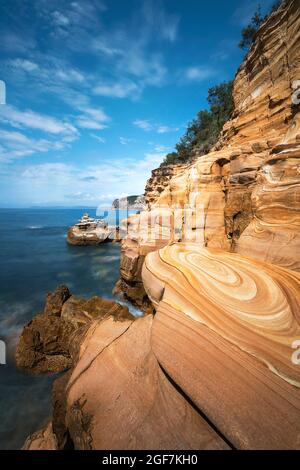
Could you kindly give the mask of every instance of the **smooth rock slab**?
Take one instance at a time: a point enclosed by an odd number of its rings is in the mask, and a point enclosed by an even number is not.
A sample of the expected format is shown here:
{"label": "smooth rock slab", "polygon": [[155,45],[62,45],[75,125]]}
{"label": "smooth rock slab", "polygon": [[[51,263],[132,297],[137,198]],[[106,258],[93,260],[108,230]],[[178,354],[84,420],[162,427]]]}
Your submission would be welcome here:
{"label": "smooth rock slab", "polygon": [[228,449],[227,445],[178,391],[173,386],[160,368],[150,346],[150,335],[153,317],[149,315],[134,322],[113,323],[111,318],[93,327],[81,346],[80,358],[67,387],[67,425],[76,449]]}

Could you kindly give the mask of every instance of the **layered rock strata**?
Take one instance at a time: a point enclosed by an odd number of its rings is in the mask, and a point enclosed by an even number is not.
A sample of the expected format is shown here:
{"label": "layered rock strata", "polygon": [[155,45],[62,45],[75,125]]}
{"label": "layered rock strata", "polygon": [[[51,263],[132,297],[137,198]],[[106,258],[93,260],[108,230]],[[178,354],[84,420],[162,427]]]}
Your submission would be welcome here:
{"label": "layered rock strata", "polygon": [[[155,170],[146,190],[149,212],[132,221],[132,232],[123,240],[120,284],[127,297],[135,301],[143,298],[143,305],[147,303],[141,280],[141,268],[146,254],[175,241],[196,241],[205,247],[216,247],[229,251],[245,254],[299,271],[300,255],[299,226],[300,222],[300,186],[299,167],[300,145],[299,111],[300,75],[300,9],[299,0],[290,0],[271,15],[263,24],[257,34],[256,41],[236,74],[233,93],[234,109],[232,119],[226,123],[216,147],[207,155],[198,157],[195,162],[175,171],[173,166]],[[158,192],[154,183],[156,172],[159,176],[162,171],[166,173],[164,186]],[[156,226],[155,230],[149,230],[150,226]],[[169,221],[165,216],[169,211]]]}
{"label": "layered rock strata", "polygon": [[156,313],[134,321],[127,319],[122,322],[94,319],[81,336],[77,336],[70,351],[73,368],[55,387],[53,420],[50,425],[27,442],[27,448],[34,448],[117,449],[300,449],[300,399],[299,344],[300,340],[299,205],[299,103],[296,98],[300,71],[300,15],[299,0],[290,0],[270,16],[258,31],[256,41],[237,74],[234,86],[234,112],[213,151],[170,176],[161,191],[149,190],[149,210],[127,220],[129,232],[122,245],[121,280],[119,284],[127,296],[146,311],[153,305]]}
{"label": "layered rock strata", "polygon": [[163,166],[153,170],[152,169],[151,176],[146,184],[145,191],[145,201],[149,209],[158,199],[159,199],[160,195],[168,185],[169,180],[175,175],[184,171],[187,165],[183,164],[176,164]]}
{"label": "layered rock strata", "polygon": [[146,290],[157,309],[151,333],[152,349],[162,367],[196,405],[222,433],[234,447],[242,449],[300,449],[300,372],[298,363],[293,359],[295,342],[300,339],[300,275],[290,270],[215,249],[199,248],[198,244],[173,244],[147,256],[143,269],[143,279]]}

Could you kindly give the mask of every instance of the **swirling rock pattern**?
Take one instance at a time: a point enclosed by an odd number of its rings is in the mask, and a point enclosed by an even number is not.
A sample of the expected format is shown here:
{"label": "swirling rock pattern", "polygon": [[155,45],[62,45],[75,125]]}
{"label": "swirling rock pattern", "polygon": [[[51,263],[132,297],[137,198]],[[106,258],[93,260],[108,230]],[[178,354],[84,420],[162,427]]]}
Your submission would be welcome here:
{"label": "swirling rock pattern", "polygon": [[251,197],[254,217],[236,244],[235,251],[242,254],[251,253],[252,257],[265,260],[300,272],[300,153],[300,149],[295,146],[291,148],[287,145],[283,145],[279,148],[274,150],[274,154],[265,162],[260,173],[257,183]]}
{"label": "swirling rock pattern", "polygon": [[146,291],[157,309],[152,330],[152,348],[159,362],[172,378],[228,439],[234,447],[247,449],[282,448],[300,448],[300,367],[292,362],[293,342],[300,339],[300,275],[289,270],[219,250],[200,248],[194,244],[175,244],[148,255],[143,266],[143,280]]}
{"label": "swirling rock pattern", "polygon": [[300,275],[291,271],[234,254],[202,248],[189,244],[174,244],[148,255],[143,266],[143,283],[150,298],[157,308],[161,300],[194,320],[206,325],[221,336],[266,364],[269,369],[286,381],[300,388],[300,369],[292,363],[291,358],[293,352],[292,343],[300,338]]}
{"label": "swirling rock pattern", "polygon": [[[188,228],[184,219],[182,238],[173,229],[171,236],[145,240],[144,228],[138,230],[145,218],[143,214],[135,223],[136,231],[123,242],[121,267],[121,284],[129,299],[133,300],[136,292],[132,287],[138,285],[143,298],[143,303],[147,304],[141,280],[141,269],[145,254],[175,241],[192,241],[184,235],[191,229],[199,244],[247,255],[298,271],[300,267],[299,213],[300,208],[299,193],[300,177],[299,166],[300,142],[299,86],[300,70],[300,15],[299,0],[289,0],[263,23],[257,35],[257,39],[236,75],[233,94],[234,108],[232,117],[225,125],[219,140],[212,152],[176,170],[172,167],[155,170],[152,178],[146,188],[146,197],[150,211],[161,212],[171,211],[175,222],[177,209],[191,208],[193,221]],[[202,222],[197,222],[197,217],[201,211]]]}

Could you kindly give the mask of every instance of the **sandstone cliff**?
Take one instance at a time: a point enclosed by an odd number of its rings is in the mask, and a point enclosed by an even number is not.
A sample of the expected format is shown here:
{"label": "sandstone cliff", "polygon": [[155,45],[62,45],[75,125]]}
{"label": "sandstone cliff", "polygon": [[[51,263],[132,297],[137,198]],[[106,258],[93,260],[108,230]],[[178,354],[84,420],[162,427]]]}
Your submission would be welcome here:
{"label": "sandstone cliff", "polygon": [[[156,313],[134,321],[113,322],[111,318],[94,320],[78,343],[71,372],[55,387],[53,422],[27,442],[26,448],[67,448],[68,441],[77,449],[229,449],[300,449],[300,376],[298,347],[300,340],[300,199],[299,79],[300,75],[300,0],[290,0],[266,20],[258,32],[256,41],[236,75],[234,87],[234,112],[213,151],[183,168],[156,170],[147,186],[146,198],[150,209],[128,219],[129,234],[122,244],[121,277],[119,285],[127,297],[145,310],[155,309]],[[163,185],[158,182],[162,171],[166,172]]]}
{"label": "sandstone cliff", "polygon": [[[300,9],[299,0],[293,0],[274,12],[261,26],[254,44],[235,77],[233,94],[234,110],[232,119],[226,123],[217,145],[208,155],[201,156],[185,168],[168,167],[155,170],[146,188],[146,198],[151,212],[130,220],[129,236],[123,241],[120,284],[126,296],[141,306],[147,304],[141,281],[141,269],[145,255],[149,252],[174,241],[198,239],[206,247],[216,247],[250,256],[295,269],[300,270],[299,200],[300,194],[299,164],[300,146],[299,80],[300,74]],[[185,233],[186,222],[184,213],[179,210],[185,208],[190,211],[189,226]],[[157,184],[156,179],[164,178],[164,185]]]}
{"label": "sandstone cliff", "polygon": [[147,182],[145,189],[145,201],[149,209],[159,198],[161,194],[167,187],[171,178],[185,169],[188,166],[184,164],[176,164],[172,165],[162,166],[156,169],[152,170],[151,176]]}
{"label": "sandstone cliff", "polygon": [[114,200],[112,204],[112,208],[114,209],[127,210],[125,209],[132,210],[145,210],[146,206],[145,199],[143,195],[139,195],[137,196],[132,196],[124,197],[117,199]]}

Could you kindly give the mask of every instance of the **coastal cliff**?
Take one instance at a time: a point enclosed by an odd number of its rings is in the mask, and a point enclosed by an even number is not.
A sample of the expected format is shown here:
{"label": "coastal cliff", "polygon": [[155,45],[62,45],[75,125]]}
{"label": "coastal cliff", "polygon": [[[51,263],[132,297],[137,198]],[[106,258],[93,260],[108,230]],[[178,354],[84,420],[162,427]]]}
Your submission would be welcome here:
{"label": "coastal cliff", "polygon": [[[139,304],[145,303],[145,294],[142,290],[141,269],[146,254],[174,241],[199,239],[205,247],[215,247],[265,260],[283,266],[299,270],[300,247],[299,228],[299,170],[300,138],[299,87],[300,65],[299,46],[300,40],[299,21],[300,9],[298,0],[288,2],[272,14],[262,25],[251,49],[236,75],[233,90],[234,111],[231,120],[225,124],[218,142],[209,154],[201,156],[184,168],[173,166],[155,170],[146,187],[146,198],[150,211],[130,220],[129,236],[123,241],[121,265],[121,285],[126,297]],[[191,212],[190,235],[185,234],[185,221],[180,209],[188,208]],[[164,187],[156,184],[155,175],[168,174]],[[150,237],[151,227],[155,227],[154,233],[164,232],[164,236]],[[181,224],[180,233],[173,228]],[[134,294],[138,286],[138,297]]]}
{"label": "coastal cliff", "polygon": [[120,279],[118,286],[131,301],[150,314],[136,320],[115,321],[110,316],[92,321],[78,342],[70,371],[56,382],[53,395],[54,410],[52,423],[27,441],[24,448],[134,449],[300,449],[300,370],[295,347],[300,338],[300,170],[299,86],[300,68],[300,0],[290,0],[268,17],[257,33],[255,42],[236,75],[233,94],[234,108],[232,118],[225,125],[219,140],[211,152],[182,167],[174,166],[154,171],[146,189],[147,210],[127,220],[129,233],[122,244]]}

